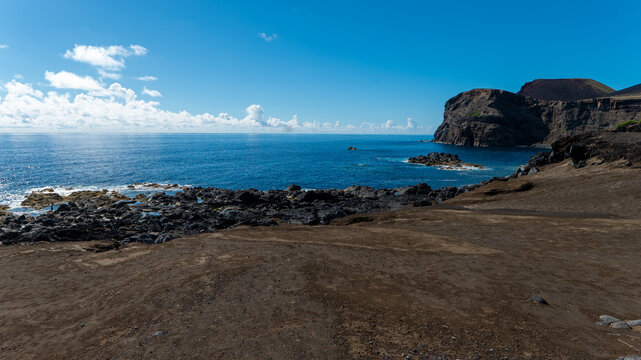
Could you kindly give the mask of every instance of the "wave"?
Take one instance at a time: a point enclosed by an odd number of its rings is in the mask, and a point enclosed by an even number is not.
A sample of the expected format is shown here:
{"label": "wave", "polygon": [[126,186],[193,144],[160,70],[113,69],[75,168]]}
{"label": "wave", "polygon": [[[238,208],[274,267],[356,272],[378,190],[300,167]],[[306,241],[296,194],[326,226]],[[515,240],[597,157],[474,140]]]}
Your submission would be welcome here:
{"label": "wave", "polygon": [[413,165],[420,166],[426,166],[435,167],[440,170],[455,171],[467,171],[471,170],[476,171],[490,171],[494,169],[487,167],[481,167],[466,165],[434,165],[434,166],[415,163],[410,163],[408,159],[406,159],[401,161],[401,162]]}
{"label": "wave", "polygon": [[484,171],[493,170],[490,168],[465,165],[440,165],[436,167],[440,170],[455,171],[466,171],[470,170],[475,171]]}

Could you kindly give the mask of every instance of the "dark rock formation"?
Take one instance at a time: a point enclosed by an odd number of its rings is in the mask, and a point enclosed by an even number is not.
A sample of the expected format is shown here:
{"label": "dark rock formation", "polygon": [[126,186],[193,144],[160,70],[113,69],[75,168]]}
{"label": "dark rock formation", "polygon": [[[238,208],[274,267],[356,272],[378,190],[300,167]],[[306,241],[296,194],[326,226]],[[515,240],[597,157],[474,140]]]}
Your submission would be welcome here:
{"label": "dark rock formation", "polygon": [[106,190],[98,191],[92,191],[86,190],[74,192],[64,197],[54,192],[54,189],[44,189],[44,190],[30,193],[21,204],[23,206],[32,208],[38,210],[46,209],[47,207],[65,202],[80,202],[90,200],[101,206],[112,204],[118,201],[127,200],[131,200],[130,198],[114,191],[110,192]]}
{"label": "dark rock formation", "polygon": [[351,146],[347,148],[349,149],[347,150],[357,150],[357,148],[352,146]]}
{"label": "dark rock formation", "polygon": [[537,173],[541,167],[549,164],[561,162],[570,159],[573,166],[579,168],[592,164],[613,163],[618,162],[619,166],[641,168],[641,132],[632,131],[628,132],[618,131],[600,131],[581,134],[561,139],[553,143],[551,152],[541,152],[533,155],[526,165],[522,166],[509,177],[513,178]]}
{"label": "dark rock formation", "polygon": [[20,205],[24,206],[39,210],[48,207],[53,204],[59,204],[62,200],[62,196],[56,193],[48,192],[46,189],[41,192],[34,192],[28,195],[25,199]]}
{"label": "dark rock formation", "polygon": [[619,161],[623,161],[622,165],[634,167],[641,167],[641,133],[632,131],[630,132],[618,132],[603,131],[599,132],[590,132],[561,139],[552,144],[551,161],[556,162],[570,158],[575,167],[581,167],[585,165],[587,160],[595,157],[601,161],[610,163]]}
{"label": "dark rock formation", "polygon": [[475,185],[432,190],[426,183],[395,189],[375,189],[365,186],[352,186],[344,190],[329,189],[304,191],[298,185],[291,185],[285,190],[262,191],[249,189],[235,191],[215,188],[186,188],[172,196],[161,192],[145,197],[136,197],[136,201],[116,201],[103,192],[77,194],[76,200],[63,203],[54,211],[50,211],[37,217],[9,214],[0,217],[0,244],[12,244],[22,242],[55,241],[107,240],[120,244],[131,242],[160,243],[179,236],[203,232],[210,232],[242,225],[257,226],[271,226],[284,223],[313,225],[318,224],[328,224],[334,219],[348,215],[398,208],[405,206],[425,206],[443,201],[479,186]]}
{"label": "dark rock formation", "polygon": [[461,167],[465,166],[481,168],[484,166],[476,164],[468,163],[463,163],[461,159],[456,154],[444,153],[433,152],[426,155],[420,155],[416,157],[410,157],[408,160],[409,163],[421,164],[429,166],[442,166]]}
{"label": "dark rock formation", "polygon": [[445,107],[444,120],[434,134],[434,141],[458,145],[471,146],[503,146],[526,145],[543,142],[549,134],[549,129],[544,122],[540,112],[532,111],[532,106],[540,101],[502,90],[486,89],[475,89],[458,95],[448,101]]}
{"label": "dark rock formation", "polygon": [[564,137],[591,131],[606,129],[614,129],[616,125],[626,121],[641,118],[641,97],[607,97],[563,102],[537,99],[502,90],[488,89],[475,89],[460,94],[450,99],[445,106],[444,120],[434,134],[434,142],[468,146],[505,146],[549,144]]}

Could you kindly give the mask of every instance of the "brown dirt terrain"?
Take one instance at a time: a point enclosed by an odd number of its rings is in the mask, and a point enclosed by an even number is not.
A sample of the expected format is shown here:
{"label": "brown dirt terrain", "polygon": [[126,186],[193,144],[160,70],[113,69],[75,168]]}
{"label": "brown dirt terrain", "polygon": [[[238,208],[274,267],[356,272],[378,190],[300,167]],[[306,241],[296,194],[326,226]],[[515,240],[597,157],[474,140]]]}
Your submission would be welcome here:
{"label": "brown dirt terrain", "polygon": [[[607,314],[628,320],[641,318],[641,180],[641,170],[602,165],[575,169],[566,163],[553,165],[534,175],[488,185],[437,206],[343,218],[328,226],[286,226],[236,229],[175,240],[159,245],[134,244],[108,251],[94,243],[59,243],[0,247],[0,359],[197,359],[226,358],[305,359],[369,358],[456,359],[610,359],[641,352],[641,331],[597,326],[598,315]],[[526,300],[533,295],[543,296],[551,305],[542,305]]]}

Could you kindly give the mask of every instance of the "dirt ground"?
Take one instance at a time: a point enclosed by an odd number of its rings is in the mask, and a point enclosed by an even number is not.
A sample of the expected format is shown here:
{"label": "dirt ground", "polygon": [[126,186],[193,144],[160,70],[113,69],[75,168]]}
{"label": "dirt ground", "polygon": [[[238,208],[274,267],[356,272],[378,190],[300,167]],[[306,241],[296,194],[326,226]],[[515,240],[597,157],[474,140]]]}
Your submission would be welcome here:
{"label": "dirt ground", "polygon": [[[606,314],[629,320],[641,318],[641,171],[604,165],[575,169],[560,163],[534,175],[491,184],[437,206],[343,218],[328,226],[287,226],[236,229],[175,240],[161,245],[132,244],[119,249],[96,252],[96,243],[64,243],[6,246],[0,248],[0,359],[320,359],[611,359],[641,352],[641,329],[616,329],[595,325],[599,315]],[[527,300],[532,295],[542,296],[550,305],[543,305]]]}

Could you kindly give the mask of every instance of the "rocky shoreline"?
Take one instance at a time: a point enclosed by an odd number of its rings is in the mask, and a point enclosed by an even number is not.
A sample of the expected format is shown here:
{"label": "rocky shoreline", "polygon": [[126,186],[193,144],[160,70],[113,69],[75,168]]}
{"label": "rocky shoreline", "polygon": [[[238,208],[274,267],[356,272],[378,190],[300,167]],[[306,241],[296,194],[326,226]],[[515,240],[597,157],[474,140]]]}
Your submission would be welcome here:
{"label": "rocky shoreline", "polygon": [[397,209],[407,206],[426,206],[446,200],[475,188],[480,185],[432,189],[425,183],[394,189],[376,189],[364,186],[352,186],[342,190],[302,190],[298,185],[291,185],[285,190],[260,191],[255,189],[231,190],[217,188],[187,187],[171,196],[161,191],[147,197],[141,194],[132,199],[116,192],[100,191],[78,191],[64,197],[48,189],[30,194],[22,204],[38,209],[54,208],[53,204],[59,204],[56,208],[36,217],[12,214],[5,209],[4,217],[0,217],[0,241],[3,245],[22,243],[67,241],[112,240],[115,246],[131,242],[160,243],[182,236],[231,228],[243,225],[254,226],[274,226],[280,223],[309,225],[328,224],[334,219],[350,215]]}
{"label": "rocky shoreline", "polygon": [[[552,151],[534,154],[527,163],[508,176],[486,180],[479,184],[433,189],[425,183],[393,189],[376,189],[365,186],[352,186],[345,189],[305,190],[296,185],[291,185],[284,190],[259,191],[255,189],[233,190],[208,187],[186,187],[172,195],[160,191],[147,197],[141,193],[133,198],[111,191],[79,191],[63,196],[49,189],[31,193],[22,204],[37,209],[53,208],[38,217],[12,214],[6,206],[0,206],[0,243],[4,245],[20,243],[102,240],[113,241],[114,247],[131,242],[160,243],[179,237],[241,226],[274,226],[280,224],[301,224],[306,225],[329,224],[332,220],[349,215],[399,209],[408,206],[427,206],[436,204],[490,183],[537,173],[543,166],[567,160],[576,168],[607,162],[617,163],[619,167],[638,167],[641,162],[641,133],[634,127],[622,130],[593,132],[562,139],[552,144]],[[433,153],[408,160],[429,165],[464,165],[456,154]],[[153,189],[177,191],[181,189],[176,185],[158,185]]]}

